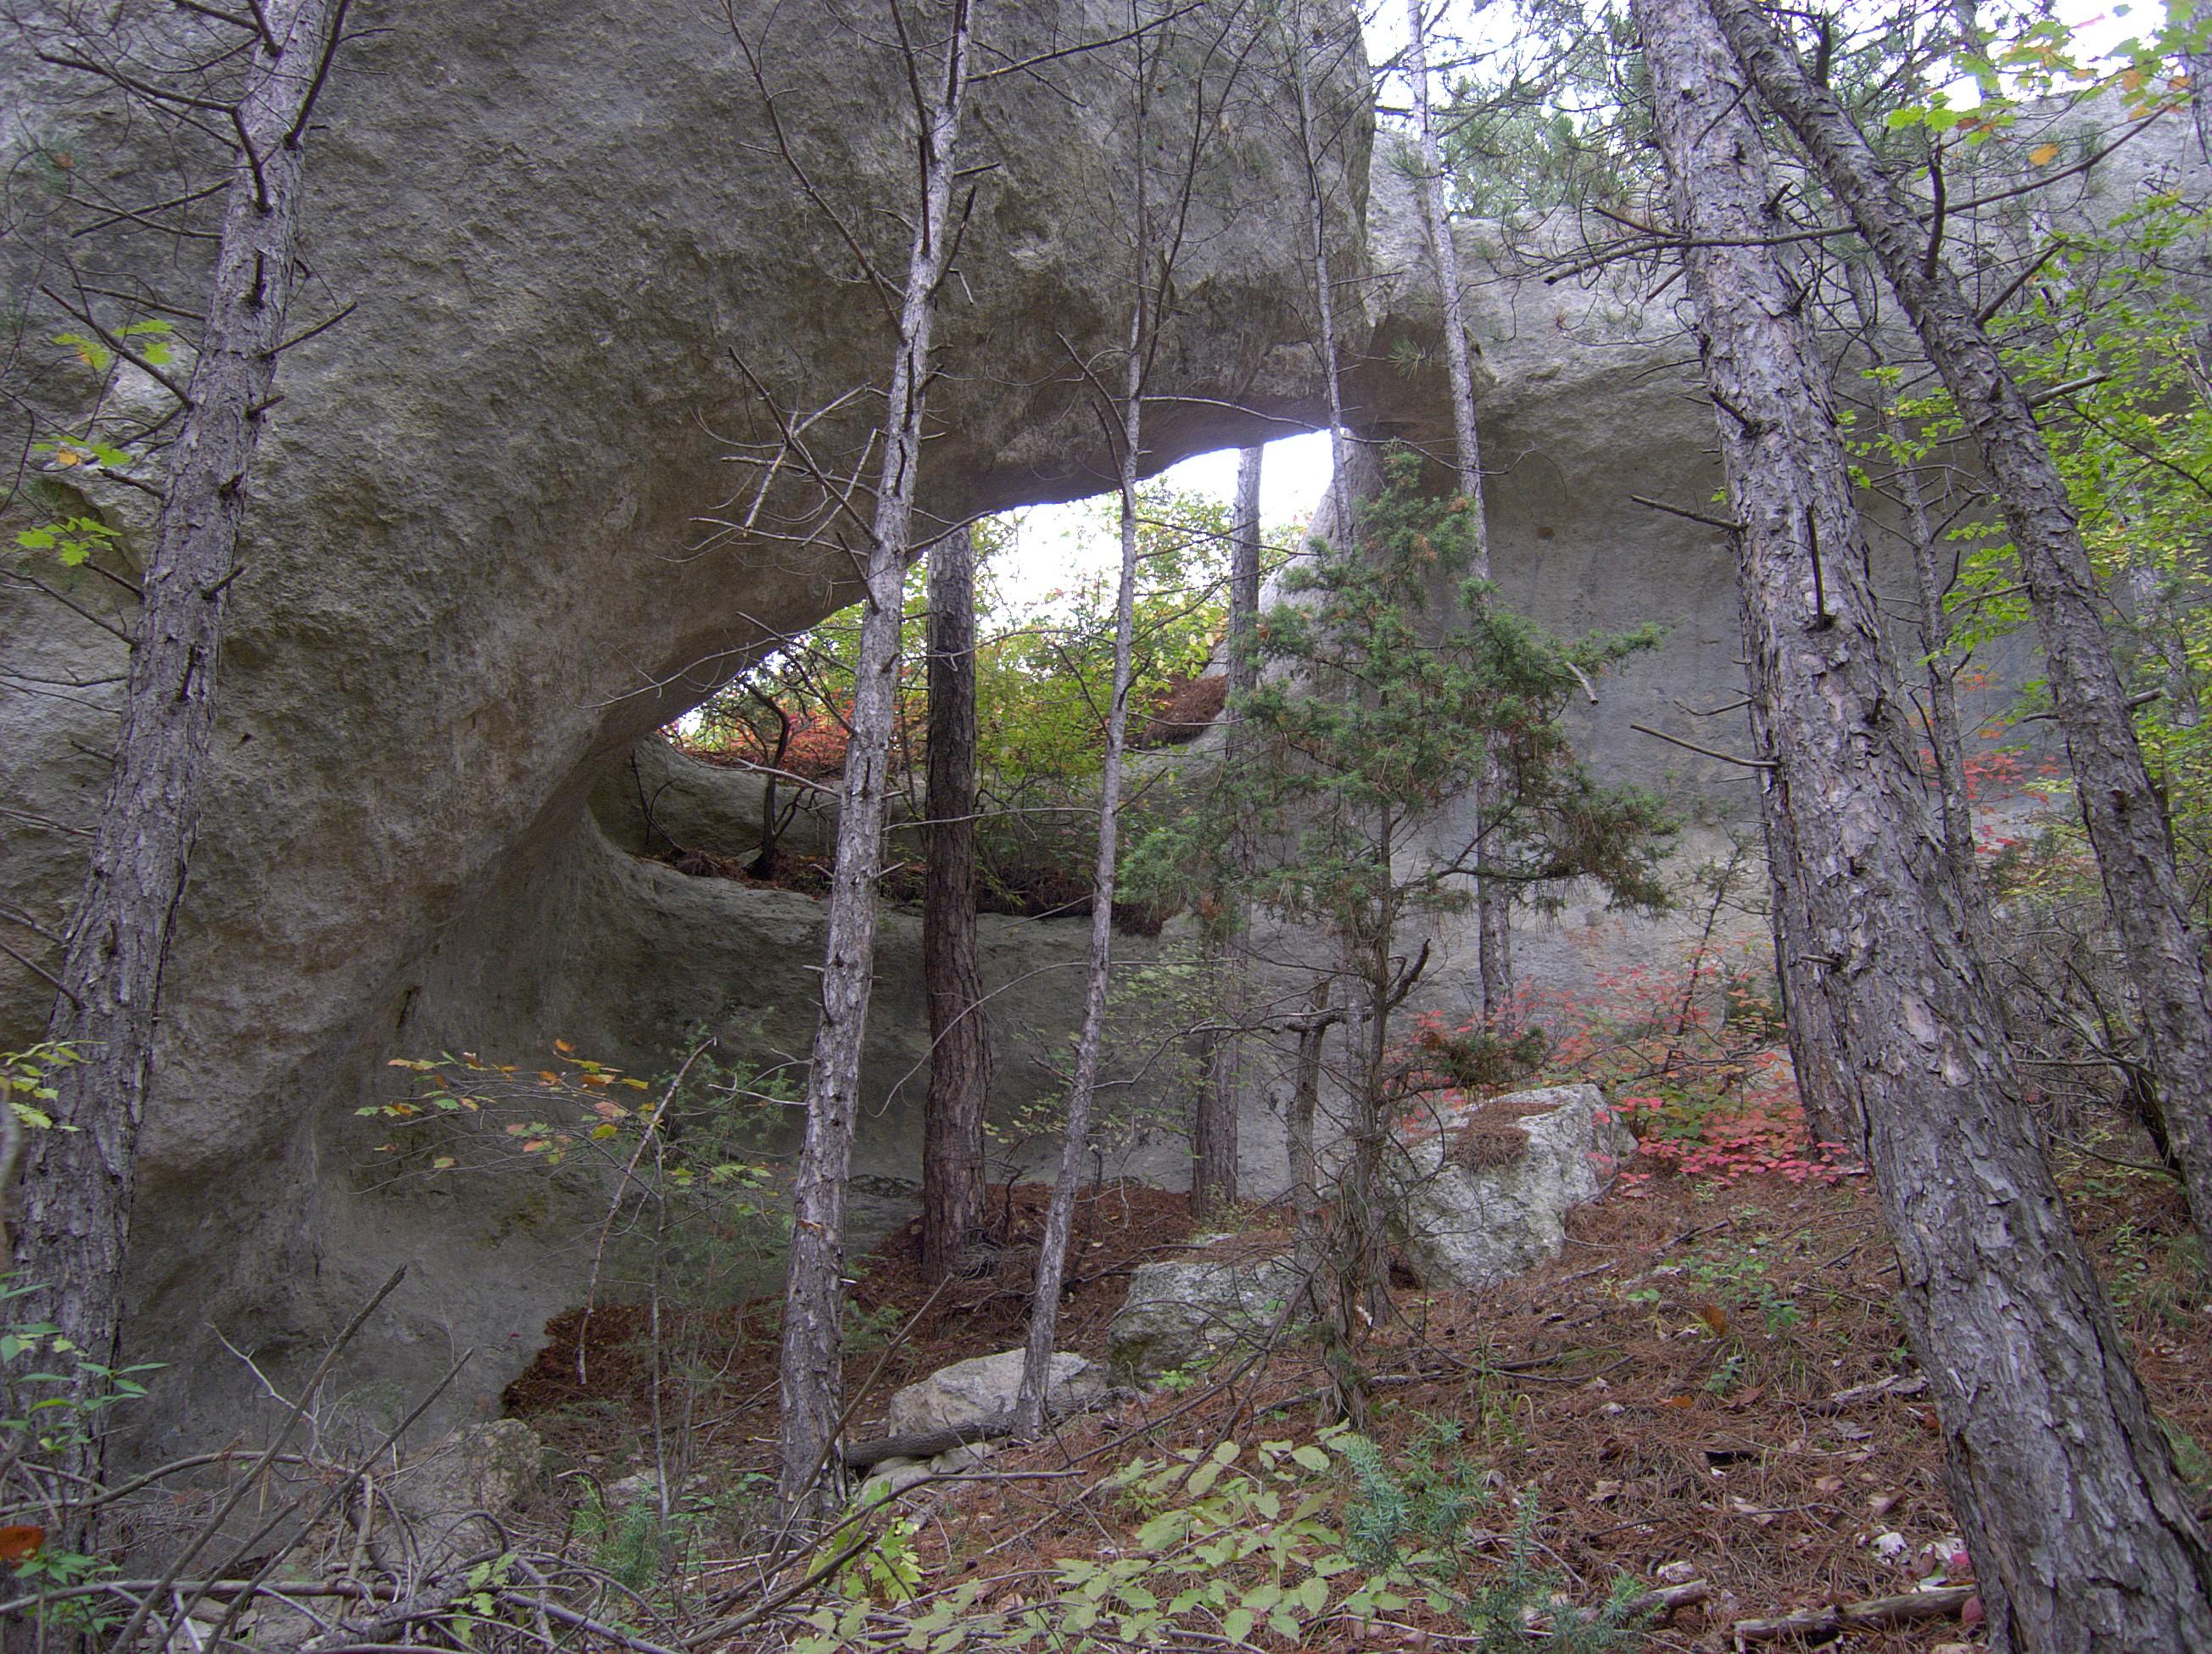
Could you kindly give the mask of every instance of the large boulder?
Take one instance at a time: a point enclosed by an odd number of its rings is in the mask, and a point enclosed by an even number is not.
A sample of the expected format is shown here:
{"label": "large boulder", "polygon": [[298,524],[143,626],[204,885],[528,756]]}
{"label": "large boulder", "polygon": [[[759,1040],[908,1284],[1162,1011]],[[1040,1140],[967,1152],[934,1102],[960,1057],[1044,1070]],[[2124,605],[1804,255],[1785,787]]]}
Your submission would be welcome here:
{"label": "large boulder", "polygon": [[1200,1256],[1146,1263],[1133,1272],[1125,1303],[1109,1325],[1109,1366],[1117,1380],[1147,1383],[1167,1373],[1217,1362],[1224,1356],[1260,1349],[1281,1323],[1300,1277],[1294,1263],[1288,1257],[1213,1258]]}
{"label": "large boulder", "polygon": [[1622,1159],[1634,1152],[1634,1139],[1612,1112],[1596,1085],[1581,1085],[1528,1091],[1476,1105],[1460,1118],[1419,1121],[1410,1139],[1401,1137],[1395,1171],[1400,1183],[1394,1216],[1405,1262],[1424,1286],[1470,1288],[1486,1286],[1558,1256],[1564,1249],[1565,1213],[1603,1194]]}
{"label": "large boulder", "polygon": [[[886,1431],[892,1436],[934,1434],[942,1432],[1000,1433],[1012,1416],[1019,1391],[1026,1353],[1018,1348],[955,1363],[895,1393],[885,1413]],[[1056,1351],[1050,1359],[1046,1400],[1047,1416],[1061,1416],[1103,1401],[1107,1389],[1105,1370],[1082,1355]]]}

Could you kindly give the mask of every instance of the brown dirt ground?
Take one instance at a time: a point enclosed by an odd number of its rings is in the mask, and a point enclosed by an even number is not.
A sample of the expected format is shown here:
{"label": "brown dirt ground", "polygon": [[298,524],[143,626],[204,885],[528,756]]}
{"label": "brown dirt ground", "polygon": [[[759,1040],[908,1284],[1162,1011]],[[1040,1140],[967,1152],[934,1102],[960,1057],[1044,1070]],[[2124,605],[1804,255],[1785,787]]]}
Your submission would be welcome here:
{"label": "brown dirt ground", "polygon": [[[1826,1188],[1762,1176],[1726,1186],[1662,1172],[1634,1199],[1616,1195],[1573,1214],[1565,1256],[1513,1282],[1476,1295],[1398,1292],[1399,1320],[1372,1336],[1362,1356],[1375,1380],[1368,1433],[1398,1447],[1432,1418],[1454,1418],[1506,1505],[1533,1494],[1544,1556],[1592,1603],[1621,1572],[1648,1582],[1664,1564],[1687,1561],[1717,1593],[1650,1634],[1655,1650],[1722,1650],[1735,1619],[1910,1590],[1921,1549],[1956,1531],[1942,1488],[1941,1438],[1887,1304],[1895,1266],[1863,1178]],[[1059,1474],[972,1484],[930,1495],[921,1543],[938,1582],[1022,1571],[1124,1542],[1133,1523],[1097,1485],[1136,1453],[1262,1436],[1300,1438],[1326,1422],[1327,1376],[1310,1351],[1287,1350],[1254,1373],[1179,1395],[1153,1394],[1067,1423],[1053,1440],[993,1461],[996,1470]],[[2212,1511],[2212,1302],[2187,1253],[2185,1213],[2171,1183],[2063,1150],[2060,1171],[2144,1381],[2209,1517]],[[575,1385],[574,1315],[507,1401],[562,1449],[604,1459],[650,1409],[635,1309],[601,1309],[591,1324],[592,1385]],[[895,1347],[850,1360],[848,1372],[871,1382],[861,1416],[878,1417],[881,1397],[944,1363],[1020,1341],[1023,1279],[1044,1190],[1016,1188],[1008,1268],[943,1292]],[[1088,1196],[1079,1216],[1063,1346],[1097,1356],[1134,1265],[1172,1251],[1191,1231],[1182,1196],[1118,1184]],[[773,1306],[709,1329],[719,1371],[709,1395],[690,1396],[716,1478],[767,1465],[774,1430]],[[895,1237],[859,1271],[861,1308],[923,1299],[911,1231]],[[1954,1619],[1844,1639],[1851,1650],[1921,1651],[1978,1639]],[[1284,1242],[1280,1214],[1261,1212],[1226,1225],[1255,1248]],[[1908,1381],[1893,1391],[1838,1403],[1836,1394],[1887,1378]],[[1902,1561],[1884,1560],[1872,1542],[1892,1532],[1907,1542]],[[1346,1636],[1335,1646],[1393,1646]],[[672,1384],[663,1410],[684,1402]]]}

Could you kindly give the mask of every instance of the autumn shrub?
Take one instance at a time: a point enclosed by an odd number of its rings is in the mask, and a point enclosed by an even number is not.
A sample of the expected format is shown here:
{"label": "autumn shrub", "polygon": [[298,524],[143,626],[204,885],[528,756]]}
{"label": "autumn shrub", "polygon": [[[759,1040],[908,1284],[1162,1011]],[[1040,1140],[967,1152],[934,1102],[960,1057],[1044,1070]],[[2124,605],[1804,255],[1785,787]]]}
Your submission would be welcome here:
{"label": "autumn shrub", "polygon": [[1518,1043],[1504,1043],[1474,1020],[1424,1017],[1415,1040],[1427,1062],[1431,1101],[1445,1110],[1464,1110],[1475,1098],[1522,1083],[1598,1085],[1638,1140],[1638,1162],[1620,1176],[1624,1193],[1639,1194],[1655,1174],[1669,1171],[1729,1183],[1748,1176],[1771,1173],[1800,1183],[1832,1183],[1855,1171],[1837,1145],[1812,1142],[1787,1049],[1777,989],[1759,944],[1705,946],[1674,965],[1636,965],[1601,974],[1589,989],[1528,989],[1521,997]]}

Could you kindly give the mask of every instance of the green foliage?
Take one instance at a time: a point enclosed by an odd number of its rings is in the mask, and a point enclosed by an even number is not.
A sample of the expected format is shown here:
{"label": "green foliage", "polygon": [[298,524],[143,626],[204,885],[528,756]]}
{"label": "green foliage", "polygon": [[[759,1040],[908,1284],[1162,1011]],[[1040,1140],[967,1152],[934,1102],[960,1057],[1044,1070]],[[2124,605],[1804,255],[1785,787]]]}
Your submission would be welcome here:
{"label": "green foliage", "polygon": [[[118,1368],[91,1361],[50,1322],[17,1321],[0,1329],[0,1434],[20,1438],[22,1451],[40,1459],[53,1456],[89,1440],[96,1415],[118,1404],[144,1397],[144,1376],[160,1369],[161,1363],[142,1363]],[[11,1275],[0,1278],[0,1304],[10,1304],[43,1291],[41,1285]]]}
{"label": "green foliage", "polygon": [[920,1529],[913,1521],[895,1517],[869,1534],[867,1542],[840,1571],[833,1583],[836,1590],[850,1603],[865,1605],[878,1598],[893,1605],[912,1600],[922,1576],[915,1541]]}
{"label": "green foliage", "polygon": [[653,1596],[689,1545],[698,1525],[695,1517],[679,1510],[664,1518],[658,1495],[648,1490],[610,1510],[593,1486],[574,1516],[574,1534],[588,1548],[595,1564],[626,1590],[644,1597]]}
{"label": "green foliage", "polygon": [[78,515],[17,533],[16,544],[31,551],[53,551],[64,567],[80,567],[94,553],[118,538],[118,532],[93,518]]}
{"label": "green foliage", "polygon": [[936,1589],[912,1560],[910,1527],[896,1523],[869,1542],[885,1570],[840,1580],[840,1601],[812,1612],[797,1654],[856,1649],[1083,1651],[1280,1639],[1291,1645],[1346,1638],[1364,1644],[1370,1622],[1426,1613],[1471,1627],[1489,1648],[1568,1649],[1590,1654],[1632,1647],[1630,1580],[1601,1608],[1582,1608],[1563,1595],[1563,1580],[1536,1565],[1533,1507],[1523,1509],[1513,1535],[1487,1535],[1472,1525],[1490,1499],[1480,1470],[1458,1456],[1456,1426],[1439,1424],[1425,1432],[1406,1462],[1395,1462],[1373,1442],[1334,1428],[1310,1441],[1228,1442],[1133,1459],[1105,1483],[1135,1529],[1129,1545],[1091,1557],[1060,1557],[1009,1607],[996,1606],[998,1581],[972,1576]]}
{"label": "green foliage", "polygon": [[[115,338],[143,342],[129,348],[148,362],[158,367],[170,364],[174,359],[174,351],[168,341],[174,330],[169,322],[158,319],[148,319],[125,324],[115,331]],[[112,370],[118,358],[118,352],[101,338],[69,331],[54,336],[53,343],[70,350],[82,364],[103,374]]]}
{"label": "green foliage", "polygon": [[[1015,520],[984,520],[974,526],[978,566],[976,679],[979,873],[984,910],[1042,916],[1083,913],[1089,901],[1097,848],[1097,788],[1111,695],[1116,570],[1089,569],[1032,600],[1012,601],[997,590],[993,563],[1018,545]],[[836,614],[775,652],[703,706],[684,740],[696,750],[832,784],[842,768],[861,611],[857,606]],[[1133,742],[1145,745],[1152,712],[1176,686],[1203,672],[1225,629],[1227,509],[1218,502],[1153,484],[1140,492],[1140,577],[1134,617],[1130,724]],[[927,720],[926,567],[918,562],[907,581],[894,751],[894,777],[918,807]],[[912,872],[895,867],[884,885],[895,900],[919,894]],[[1123,909],[1124,928],[1157,931],[1158,916],[1135,906]],[[1106,538],[1117,506],[1092,508],[1091,538]],[[1124,821],[1142,824],[1146,801],[1132,800]],[[894,823],[895,841],[913,854],[913,841]]]}
{"label": "green foliage", "polygon": [[[0,1324],[0,1541],[17,1590],[65,1590],[116,1573],[114,1563],[67,1543],[53,1513],[81,1491],[53,1475],[50,1467],[90,1440],[100,1414],[146,1396],[144,1379],[162,1364],[145,1362],[118,1368],[90,1360],[49,1321],[11,1320]],[[94,1635],[113,1628],[123,1617],[110,1596],[91,1593],[41,1605],[31,1616],[43,1627]],[[0,1055],[0,1071],[9,1077],[11,1106],[22,1110],[12,1089],[19,1075],[51,1066],[52,1048],[40,1047],[29,1053]],[[15,1306],[44,1291],[41,1284],[9,1274],[0,1277],[0,1304]]]}
{"label": "green foliage", "polygon": [[[82,1059],[72,1045],[45,1042],[24,1051],[0,1053],[0,1098],[3,1098],[19,1126],[36,1129],[55,1128],[55,1122],[44,1106],[55,1100],[57,1093],[49,1078],[56,1069],[72,1065]],[[71,1124],[58,1128],[73,1131],[80,1128]]]}
{"label": "green foliage", "polygon": [[[1357,544],[1339,548],[1321,541],[1283,576],[1285,599],[1261,615],[1256,629],[1262,684],[1233,712],[1248,730],[1249,757],[1174,822],[1147,835],[1132,860],[1134,883],[1182,900],[1239,894],[1279,915],[1325,923],[1355,952],[1388,944],[1396,921],[1412,913],[1458,910],[1472,902],[1469,874],[1498,878],[1539,902],[1573,879],[1593,879],[1617,901],[1647,909],[1666,903],[1654,870],[1668,821],[1653,796],[1599,786],[1575,758],[1559,719],[1571,696],[1610,664],[1658,642],[1655,630],[1565,642],[1492,600],[1487,585],[1466,577],[1471,526],[1468,502],[1423,496],[1418,456],[1401,449],[1386,458],[1386,491],[1360,511]],[[1491,763],[1503,774],[1503,792],[1480,841],[1406,869],[1393,861],[1471,789]],[[1238,866],[1234,835],[1252,830],[1266,848],[1255,868]]]}

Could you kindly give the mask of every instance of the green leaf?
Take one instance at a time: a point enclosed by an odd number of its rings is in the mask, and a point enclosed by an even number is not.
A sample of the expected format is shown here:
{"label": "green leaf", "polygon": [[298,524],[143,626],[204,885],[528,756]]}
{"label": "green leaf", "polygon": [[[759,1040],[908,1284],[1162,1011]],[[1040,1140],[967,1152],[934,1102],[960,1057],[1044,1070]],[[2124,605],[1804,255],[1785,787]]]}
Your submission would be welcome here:
{"label": "green leaf", "polygon": [[1291,1456],[1299,1465],[1316,1473],[1326,1473],[1331,1467],[1331,1459],[1324,1449],[1311,1444],[1297,1445],[1293,1450]]}
{"label": "green leaf", "polygon": [[1240,1608],[1232,1610],[1224,1616],[1222,1621],[1224,1635],[1233,1642],[1243,1642],[1248,1639],[1255,1622],[1255,1615],[1248,1609]]}
{"label": "green leaf", "polygon": [[1302,1634],[1303,1627],[1297,1618],[1293,1614],[1287,1613],[1279,1613],[1269,1617],[1269,1625],[1278,1634],[1288,1639],[1296,1639]]}

